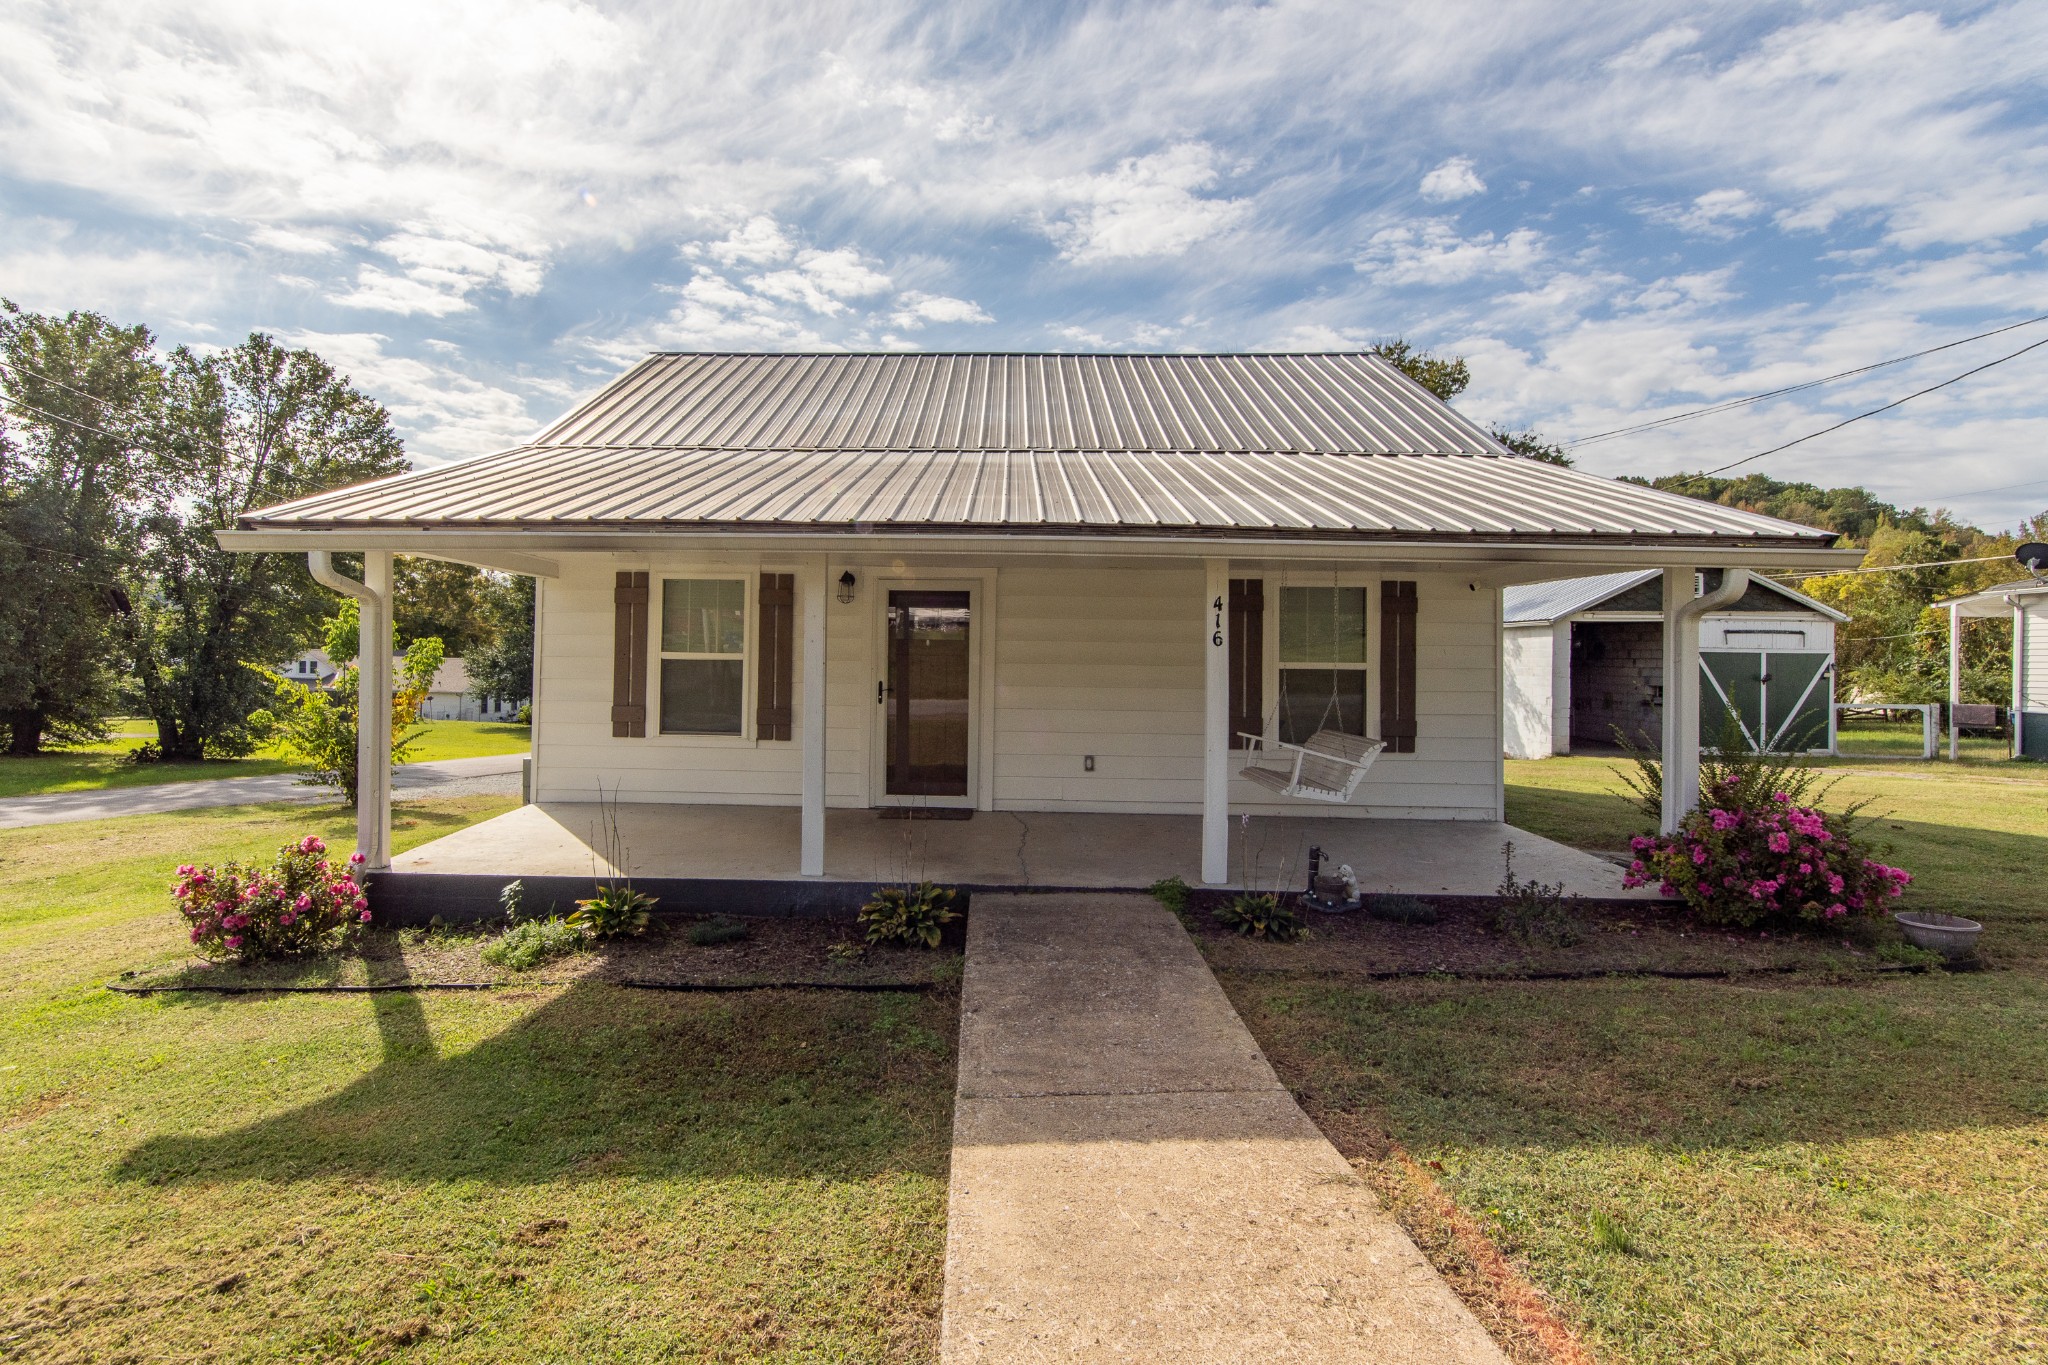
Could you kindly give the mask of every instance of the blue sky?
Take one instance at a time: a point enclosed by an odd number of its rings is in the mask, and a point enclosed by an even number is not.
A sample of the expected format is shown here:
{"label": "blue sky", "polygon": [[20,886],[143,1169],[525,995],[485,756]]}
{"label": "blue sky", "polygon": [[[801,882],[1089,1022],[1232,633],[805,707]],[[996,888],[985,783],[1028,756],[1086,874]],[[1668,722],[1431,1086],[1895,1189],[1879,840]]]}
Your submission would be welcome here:
{"label": "blue sky", "polygon": [[[1469,414],[1563,439],[1828,374],[2048,310],[2048,5],[1449,3],[769,3],[597,7],[554,0],[297,6],[215,0],[138,7],[73,0],[0,13],[0,294],[43,310],[87,306],[151,324],[165,342],[220,346],[258,328],[321,350],[391,409],[417,464],[465,458],[515,443],[649,348],[1218,349],[1353,347],[1394,335],[1470,358]],[[1747,468],[1874,490],[2001,527],[2048,504],[2048,347],[1935,395]],[[1579,452],[1593,472],[1651,474],[1724,465],[2048,335],[2046,323],[1869,376]]]}

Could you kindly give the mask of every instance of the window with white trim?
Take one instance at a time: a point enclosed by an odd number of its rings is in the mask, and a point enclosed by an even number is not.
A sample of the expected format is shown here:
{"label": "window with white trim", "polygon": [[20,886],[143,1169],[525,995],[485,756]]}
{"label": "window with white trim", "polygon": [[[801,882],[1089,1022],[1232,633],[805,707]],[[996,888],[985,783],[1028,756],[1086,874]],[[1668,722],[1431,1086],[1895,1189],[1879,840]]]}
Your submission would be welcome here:
{"label": "window with white trim", "polygon": [[1278,627],[1278,740],[1288,743],[1302,743],[1319,730],[1329,729],[1360,736],[1366,735],[1367,671],[1367,591],[1363,586],[1281,587]]}
{"label": "window with white trim", "polygon": [[705,578],[662,579],[659,674],[660,733],[738,735],[742,733],[745,689],[746,584],[743,579]]}

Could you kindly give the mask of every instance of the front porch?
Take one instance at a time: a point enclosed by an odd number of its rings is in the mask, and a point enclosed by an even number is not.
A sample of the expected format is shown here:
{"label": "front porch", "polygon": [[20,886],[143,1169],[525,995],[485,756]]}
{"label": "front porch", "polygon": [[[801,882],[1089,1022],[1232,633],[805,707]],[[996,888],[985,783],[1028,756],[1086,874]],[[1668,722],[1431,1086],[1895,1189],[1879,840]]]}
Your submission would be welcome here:
{"label": "front porch", "polygon": [[[980,810],[967,820],[891,820],[874,810],[836,809],[825,812],[825,877],[803,881],[872,883],[932,880],[947,885],[1141,889],[1172,875],[1199,885],[1203,856],[1201,816]],[[717,805],[549,803],[526,806],[392,858],[392,873],[473,874],[526,878],[607,876],[608,821],[616,828],[623,872],[640,879],[790,881],[801,841],[801,811],[786,807]],[[1642,897],[1645,891],[1623,891],[1619,866],[1497,821],[1389,820],[1251,815],[1231,821],[1233,886],[1296,890],[1305,880],[1308,848],[1320,845],[1327,865],[1350,864],[1366,891],[1427,895],[1493,895],[1502,878],[1504,845],[1513,842],[1518,877],[1563,885],[1567,893],[1594,898]]]}

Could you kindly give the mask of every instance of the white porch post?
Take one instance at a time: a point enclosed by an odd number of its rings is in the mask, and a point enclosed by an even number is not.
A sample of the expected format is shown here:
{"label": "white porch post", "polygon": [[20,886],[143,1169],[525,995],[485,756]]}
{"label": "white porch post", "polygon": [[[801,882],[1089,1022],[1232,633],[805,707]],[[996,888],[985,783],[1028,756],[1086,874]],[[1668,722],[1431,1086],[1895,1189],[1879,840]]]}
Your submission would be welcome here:
{"label": "white porch post", "polygon": [[2027,692],[2025,668],[2029,646],[2026,613],[2020,600],[2010,595],[2007,599],[2012,611],[2012,698],[2008,724],[2011,735],[2010,758],[2017,759],[2024,757],[2024,718]]}
{"label": "white porch post", "polygon": [[826,777],[826,619],[826,601],[830,589],[827,559],[815,555],[805,565],[802,594],[802,770],[800,876],[823,876],[825,869]]}
{"label": "white porch post", "polygon": [[1959,759],[1959,729],[1955,708],[1960,704],[1961,686],[1961,642],[1960,637],[1961,617],[1959,604],[1952,603],[1949,608],[1949,637],[1948,700],[1949,704],[1948,759],[1953,762]]}
{"label": "white porch post", "polygon": [[1685,609],[1694,599],[1694,569],[1667,568],[1663,575],[1663,616],[1662,665],[1664,681],[1661,733],[1662,786],[1662,828],[1672,832],[1696,803],[1698,782],[1697,636],[1692,634]]}
{"label": "white porch post", "polygon": [[392,612],[393,554],[387,551],[367,551],[364,555],[364,585],[369,594],[359,600],[358,791],[358,847],[368,871],[388,869],[390,858],[393,661]]}
{"label": "white porch post", "polygon": [[1228,560],[1208,559],[1206,565],[1206,590],[1203,602],[1202,631],[1205,666],[1204,784],[1201,881],[1218,886],[1229,881],[1229,823],[1228,800],[1229,765],[1228,624]]}

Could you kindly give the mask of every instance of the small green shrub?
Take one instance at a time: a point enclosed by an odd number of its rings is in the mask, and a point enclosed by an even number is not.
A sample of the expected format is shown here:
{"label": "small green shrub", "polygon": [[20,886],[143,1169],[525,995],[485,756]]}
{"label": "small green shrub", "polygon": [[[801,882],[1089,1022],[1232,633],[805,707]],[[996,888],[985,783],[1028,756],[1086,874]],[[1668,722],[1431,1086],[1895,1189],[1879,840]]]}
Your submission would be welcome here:
{"label": "small green shrub", "polygon": [[1427,926],[1438,924],[1440,917],[1437,907],[1416,897],[1400,894],[1380,894],[1364,897],[1364,910],[1372,918],[1395,923]]}
{"label": "small green shrub", "polygon": [[523,881],[515,879],[503,887],[499,895],[499,904],[508,922],[516,922],[520,919],[523,905]]}
{"label": "small green shrub", "polygon": [[1241,935],[1270,941],[1287,942],[1307,937],[1307,929],[1294,909],[1283,904],[1272,893],[1248,894],[1238,896],[1213,912],[1216,919]]}
{"label": "small green shrub", "polygon": [[621,883],[602,886],[594,897],[576,901],[578,908],[567,920],[568,925],[589,937],[606,938],[643,932],[648,925],[656,899]]}
{"label": "small green shrub", "polygon": [[1520,880],[1514,872],[1512,864],[1513,846],[1511,842],[1504,846],[1505,875],[1498,888],[1500,903],[1492,915],[1489,927],[1496,932],[1523,942],[1561,948],[1575,945],[1584,938],[1584,929],[1567,907],[1563,885]]}
{"label": "small green shrub", "polygon": [[713,946],[745,940],[751,936],[751,929],[746,924],[731,920],[715,919],[700,922],[691,926],[687,934],[689,942],[697,946]]}
{"label": "small green shrub", "polygon": [[1190,901],[1190,889],[1181,877],[1175,875],[1157,881],[1148,888],[1148,893],[1165,908],[1177,915],[1187,911]]}
{"label": "small green shrub", "polygon": [[178,913],[189,927],[189,939],[208,959],[245,961],[326,951],[344,946],[371,918],[366,892],[357,880],[363,858],[354,853],[340,869],[325,859],[326,844],[314,835],[283,846],[268,869],[229,862],[219,867],[182,864],[172,890]]}
{"label": "small green shrub", "polygon": [[523,971],[583,949],[586,942],[581,932],[559,916],[519,922],[484,946],[480,956],[485,963]]}
{"label": "small green shrub", "polygon": [[1890,941],[1879,944],[1874,953],[1880,961],[1921,971],[1942,966],[1945,960],[1939,952],[1901,941]]}
{"label": "small green shrub", "polygon": [[865,958],[868,945],[862,942],[850,940],[843,940],[831,944],[826,951],[829,962],[842,965],[858,962]]}
{"label": "small green shrub", "polygon": [[960,916],[951,908],[956,892],[925,882],[915,886],[881,888],[860,910],[858,920],[868,942],[935,948],[940,942],[944,926]]}

